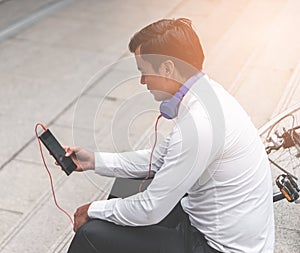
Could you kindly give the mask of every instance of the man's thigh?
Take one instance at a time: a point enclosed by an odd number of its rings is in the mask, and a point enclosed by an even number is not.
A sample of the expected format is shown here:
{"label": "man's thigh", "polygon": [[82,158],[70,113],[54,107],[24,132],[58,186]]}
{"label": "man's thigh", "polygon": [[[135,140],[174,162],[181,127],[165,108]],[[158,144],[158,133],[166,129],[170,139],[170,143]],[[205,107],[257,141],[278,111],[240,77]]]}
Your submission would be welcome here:
{"label": "man's thigh", "polygon": [[68,253],[77,253],[81,252],[89,253],[93,253],[97,252],[102,253],[126,252],[135,253],[144,253],[165,252],[180,253],[184,252],[184,241],[185,239],[183,234],[175,228],[170,228],[163,226],[157,225],[141,227],[134,227],[120,226],[106,221],[98,220],[91,220],[80,228],[76,234],[69,249]]}

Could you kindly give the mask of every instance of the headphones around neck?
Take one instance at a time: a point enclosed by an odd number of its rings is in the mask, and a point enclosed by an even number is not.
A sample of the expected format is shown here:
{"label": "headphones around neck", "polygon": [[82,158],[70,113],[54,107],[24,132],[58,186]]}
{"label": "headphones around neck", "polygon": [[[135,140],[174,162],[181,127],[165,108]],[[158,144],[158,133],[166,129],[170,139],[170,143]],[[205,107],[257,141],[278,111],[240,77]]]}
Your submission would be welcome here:
{"label": "headphones around neck", "polygon": [[178,112],[179,104],[184,96],[189,90],[195,82],[201,78],[201,77],[205,74],[201,71],[191,77],[180,87],[179,91],[174,94],[171,99],[167,100],[164,100],[160,105],[160,112],[163,117],[167,119],[171,119],[175,118],[178,114]]}

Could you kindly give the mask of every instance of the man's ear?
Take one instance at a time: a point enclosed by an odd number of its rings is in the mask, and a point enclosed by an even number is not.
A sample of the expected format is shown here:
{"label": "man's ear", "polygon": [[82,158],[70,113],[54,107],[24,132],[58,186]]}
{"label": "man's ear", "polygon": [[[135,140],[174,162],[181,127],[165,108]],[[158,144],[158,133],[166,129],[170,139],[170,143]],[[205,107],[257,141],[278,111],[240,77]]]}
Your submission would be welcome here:
{"label": "man's ear", "polygon": [[172,77],[174,73],[175,68],[174,63],[174,62],[170,60],[167,60],[162,63],[161,64],[159,68],[159,72],[160,74],[161,75],[168,78]]}

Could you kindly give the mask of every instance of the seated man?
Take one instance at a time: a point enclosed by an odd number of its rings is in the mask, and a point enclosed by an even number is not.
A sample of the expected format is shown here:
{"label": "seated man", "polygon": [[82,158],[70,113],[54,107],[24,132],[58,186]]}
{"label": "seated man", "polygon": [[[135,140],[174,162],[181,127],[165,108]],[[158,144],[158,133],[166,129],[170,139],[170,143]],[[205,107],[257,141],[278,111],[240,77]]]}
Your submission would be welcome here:
{"label": "seated man", "polygon": [[137,253],[160,252],[179,253],[211,253],[215,252],[234,253],[273,253],[274,229],[271,176],[268,160],[257,131],[248,116],[235,99],[231,96],[218,84],[201,71],[204,57],[199,39],[192,27],[190,19],[180,19],[163,19],[147,26],[134,35],[129,44],[130,51],[135,54],[137,66],[141,73],[141,84],[145,85],[157,101],[161,101],[161,115],[169,119],[174,119],[176,123],[170,135],[153,151],[143,150],[120,153],[90,152],[78,147],[66,147],[67,156],[71,156],[77,166],[77,171],[93,170],[100,175],[115,177],[132,178],[147,177],[149,168],[154,178],[146,190],[125,198],[118,198],[96,201],[78,208],[75,214],[74,230],[76,234],[69,248],[69,253],[87,253],[91,252],[108,253],[120,252]]}

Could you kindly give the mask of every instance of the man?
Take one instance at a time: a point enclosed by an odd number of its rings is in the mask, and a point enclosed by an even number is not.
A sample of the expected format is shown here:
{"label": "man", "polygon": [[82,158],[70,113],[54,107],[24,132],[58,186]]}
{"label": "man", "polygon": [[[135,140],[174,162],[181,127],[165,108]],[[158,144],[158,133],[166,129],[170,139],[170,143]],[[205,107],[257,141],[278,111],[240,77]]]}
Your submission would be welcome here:
{"label": "man", "polygon": [[76,234],[69,248],[69,253],[86,252],[128,252],[132,253],[139,252],[181,252],[213,253],[217,252],[232,253],[243,252],[248,253],[273,252],[274,236],[272,189],[270,170],[264,149],[256,130],[247,115],[237,102],[218,84],[210,79],[202,71],[204,56],[199,39],[192,27],[190,19],[164,19],[149,25],[134,35],[129,44],[130,51],[135,54],[137,66],[141,73],[141,84],[145,84],[157,101],[162,101],[161,114],[168,118],[177,120],[173,130],[163,143],[153,150],[153,154],[148,150],[133,151],[119,154],[99,152],[92,153],[78,147],[66,147],[67,156],[71,156],[77,165],[77,172],[93,169],[98,173],[105,176],[134,178],[147,177],[150,157],[152,162],[150,167],[153,180],[146,190],[124,199],[119,198],[97,201],[78,208],[75,214],[74,230]]}

